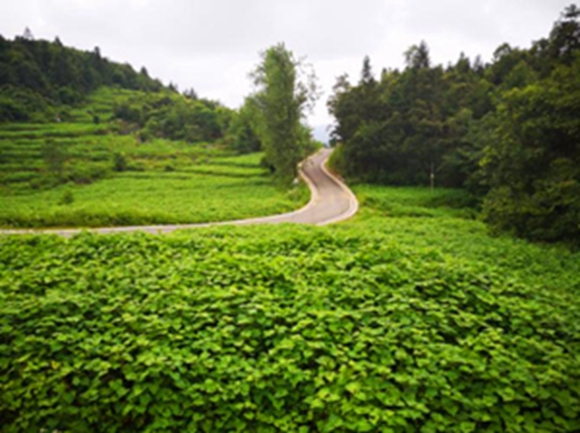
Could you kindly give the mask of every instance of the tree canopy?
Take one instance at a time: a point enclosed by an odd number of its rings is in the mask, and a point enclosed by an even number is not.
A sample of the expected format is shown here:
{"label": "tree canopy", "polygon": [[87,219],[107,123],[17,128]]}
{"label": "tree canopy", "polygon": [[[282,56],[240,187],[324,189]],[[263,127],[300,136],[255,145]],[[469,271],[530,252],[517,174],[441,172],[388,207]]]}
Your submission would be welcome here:
{"label": "tree canopy", "polygon": [[513,48],[506,43],[497,48],[491,62],[484,65],[478,57],[473,62],[462,53],[457,62],[446,67],[431,64],[428,46],[424,41],[405,51],[405,70],[384,71],[377,80],[372,76],[369,57],[364,57],[360,83],[351,85],[346,76],[339,77],[328,104],[330,112],[336,119],[332,141],[342,143],[336,161],[340,160],[345,174],[354,180],[397,185],[429,185],[465,188],[481,199],[483,216],[493,229],[509,231],[521,236],[544,241],[570,241],[580,244],[580,31],[580,11],[574,4],[565,9],[548,36],[537,41],[528,49]]}
{"label": "tree canopy", "polygon": [[258,89],[250,98],[250,103],[255,109],[254,113],[258,116],[257,121],[257,131],[264,150],[267,163],[273,168],[278,179],[281,184],[289,184],[297,176],[297,164],[305,155],[305,149],[309,148],[312,141],[309,131],[301,123],[306,107],[316,98],[316,85],[313,75],[308,76],[305,81],[300,80],[299,75],[301,64],[283,44],[278,44],[266,50],[262,55],[262,61],[253,73],[254,82]]}
{"label": "tree canopy", "polygon": [[163,88],[160,81],[149,77],[144,67],[138,73],[129,65],[112,62],[102,56],[98,46],[92,51],[82,51],[64,46],[57,37],[54,42],[34,39],[28,27],[24,36],[9,40],[0,36],[0,121],[46,120],[54,115],[48,108],[64,104],[69,105],[79,103],[89,94],[101,86],[118,86],[125,89],[139,90],[156,92]]}

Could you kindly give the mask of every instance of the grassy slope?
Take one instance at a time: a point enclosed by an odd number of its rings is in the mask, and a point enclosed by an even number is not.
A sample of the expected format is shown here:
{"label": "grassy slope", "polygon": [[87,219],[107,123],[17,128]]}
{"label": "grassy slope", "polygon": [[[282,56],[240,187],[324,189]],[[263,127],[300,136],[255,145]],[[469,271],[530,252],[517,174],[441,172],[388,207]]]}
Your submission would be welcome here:
{"label": "grassy slope", "polygon": [[[106,122],[112,111],[112,104],[134,96],[140,92],[104,88],[93,95],[86,106],[72,111],[75,123],[47,124],[0,124],[0,227],[61,227],[204,222],[236,219],[281,213],[300,207],[309,199],[305,186],[294,192],[281,191],[274,186],[264,169],[259,166],[261,155],[234,157],[216,143],[188,143],[157,139],[140,144],[133,134],[121,135],[116,133],[123,125]],[[47,138],[66,150],[67,158],[62,174],[71,180],[68,184],[47,188],[52,180],[42,157],[42,149]],[[116,173],[113,169],[115,154],[122,154],[127,163],[127,171]],[[92,117],[90,113],[100,114],[103,124],[91,125]],[[72,193],[72,203],[64,204],[63,197]]]}
{"label": "grassy slope", "polygon": [[322,228],[298,226],[226,227],[188,231],[165,237],[135,234],[114,236],[82,235],[69,240],[52,237],[5,238],[0,249],[0,339],[0,376],[5,384],[1,394],[7,425],[16,426],[30,419],[31,426],[64,430],[110,429],[119,426],[208,430],[313,430],[461,432],[503,431],[578,432],[580,408],[580,327],[580,255],[558,247],[545,247],[507,238],[490,238],[481,223],[468,218],[461,192],[439,191],[432,195],[423,189],[364,187],[355,187],[363,206],[360,214],[348,223]]}
{"label": "grassy slope", "polygon": [[[0,223],[7,226],[48,227],[61,226],[97,226],[166,223],[188,223],[227,220],[274,214],[289,211],[304,204],[308,199],[308,191],[303,187],[295,194],[291,193],[285,194],[275,187],[259,166],[260,154],[241,157],[216,158],[206,162],[174,169],[168,172],[162,171],[125,172],[89,185],[67,185],[40,192],[5,196],[1,198],[3,205],[0,210]],[[71,191],[75,200],[69,204],[60,204],[65,191]]]}
{"label": "grassy slope", "polygon": [[508,236],[493,237],[489,235],[486,225],[475,218],[475,212],[467,206],[471,200],[462,191],[438,189],[433,194],[426,188],[383,187],[367,185],[359,185],[352,188],[362,204],[362,210],[356,218],[346,223],[343,227],[358,227],[378,234],[397,243],[423,249],[430,249],[440,254],[470,263],[479,264],[484,271],[494,271],[538,285],[543,286],[543,290],[555,288],[574,294],[580,293],[580,254],[571,252],[563,246],[550,246],[531,243]]}

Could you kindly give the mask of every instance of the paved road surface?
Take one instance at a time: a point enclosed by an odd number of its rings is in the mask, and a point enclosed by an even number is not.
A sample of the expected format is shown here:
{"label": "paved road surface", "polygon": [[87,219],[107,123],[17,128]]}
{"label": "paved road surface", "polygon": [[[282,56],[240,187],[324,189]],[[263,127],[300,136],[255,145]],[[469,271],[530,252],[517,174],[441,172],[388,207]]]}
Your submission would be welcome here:
{"label": "paved road surface", "polygon": [[293,223],[323,225],[345,220],[353,216],[358,210],[358,203],[355,196],[346,185],[327,171],[325,164],[332,151],[328,149],[323,149],[302,163],[301,176],[309,185],[311,192],[311,200],[305,207],[299,210],[289,213],[272,216],[224,222],[197,224],[163,225],[149,226],[133,226],[102,228],[80,229],[12,230],[0,230],[2,234],[51,233],[69,237],[84,230],[102,234],[140,231],[151,233],[166,233],[181,229],[204,227],[216,225],[236,225],[259,224]]}

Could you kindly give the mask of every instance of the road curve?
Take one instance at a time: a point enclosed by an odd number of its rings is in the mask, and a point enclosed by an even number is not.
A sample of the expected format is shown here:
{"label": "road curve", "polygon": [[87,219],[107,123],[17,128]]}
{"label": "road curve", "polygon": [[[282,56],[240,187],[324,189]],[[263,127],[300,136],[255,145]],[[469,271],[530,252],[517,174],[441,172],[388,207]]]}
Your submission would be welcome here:
{"label": "road curve", "polygon": [[358,210],[358,202],[355,196],[343,182],[328,171],[325,165],[332,151],[331,149],[323,149],[310,157],[301,164],[300,175],[310,188],[311,194],[311,200],[305,207],[293,212],[271,216],[221,222],[194,224],[186,224],[143,226],[131,226],[96,228],[54,229],[18,229],[0,230],[0,234],[55,234],[67,237],[84,231],[105,234],[142,231],[154,234],[171,232],[176,230],[225,225],[242,225],[292,223],[319,225],[325,225],[345,220],[353,216]]}

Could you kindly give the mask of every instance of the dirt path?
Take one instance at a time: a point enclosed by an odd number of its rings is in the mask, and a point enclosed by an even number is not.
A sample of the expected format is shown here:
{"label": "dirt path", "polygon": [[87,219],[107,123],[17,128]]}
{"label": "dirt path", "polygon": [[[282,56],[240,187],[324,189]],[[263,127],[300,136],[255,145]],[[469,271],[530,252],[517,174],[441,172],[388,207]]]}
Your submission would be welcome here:
{"label": "dirt path", "polygon": [[271,216],[231,221],[210,223],[144,226],[132,226],[97,228],[59,229],[34,229],[0,230],[0,234],[18,234],[49,233],[64,236],[71,236],[82,231],[87,231],[104,234],[141,231],[155,234],[172,232],[176,230],[222,225],[270,224],[285,223],[294,223],[320,225],[324,225],[345,220],[353,216],[358,210],[358,204],[357,199],[344,183],[328,172],[325,166],[326,161],[333,151],[329,149],[324,149],[307,159],[302,165],[301,172],[302,177],[307,183],[311,191],[311,200],[306,206],[299,210],[289,213]]}

